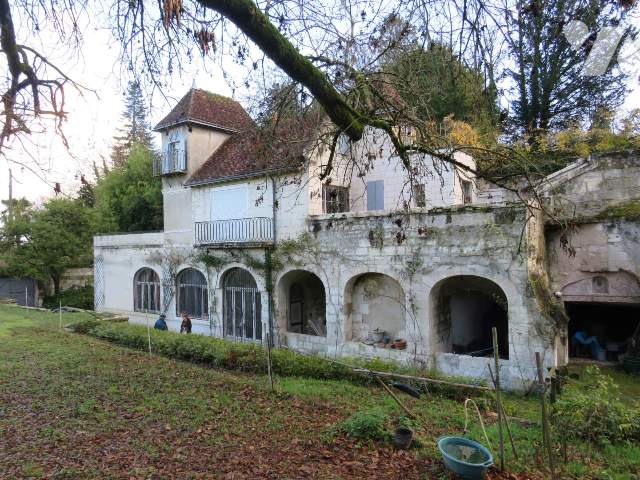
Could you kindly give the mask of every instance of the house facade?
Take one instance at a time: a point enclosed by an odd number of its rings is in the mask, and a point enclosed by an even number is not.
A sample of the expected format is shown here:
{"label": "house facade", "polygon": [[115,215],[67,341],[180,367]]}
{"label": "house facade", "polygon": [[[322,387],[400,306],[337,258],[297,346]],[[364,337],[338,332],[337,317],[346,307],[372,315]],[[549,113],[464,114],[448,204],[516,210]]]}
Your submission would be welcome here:
{"label": "house facade", "polygon": [[[156,127],[162,138],[162,152],[154,171],[163,178],[164,232],[105,235],[94,237],[94,277],[96,310],[127,314],[131,323],[153,322],[159,313],[166,313],[170,330],[178,330],[182,311],[192,318],[193,332],[245,342],[272,342],[298,351],[332,356],[380,358],[436,369],[442,373],[489,380],[488,356],[492,356],[491,327],[498,329],[501,379],[511,389],[525,388],[535,376],[534,353],[541,352],[546,366],[564,365],[570,354],[570,328],[546,310],[545,302],[562,307],[562,295],[574,295],[578,282],[604,276],[611,289],[596,299],[598,303],[633,306],[640,302],[637,290],[640,261],[636,221],[615,215],[600,218],[601,212],[640,197],[640,191],[626,179],[640,179],[640,162],[635,156],[591,162],[588,169],[566,171],[545,182],[543,203],[569,219],[569,208],[558,200],[565,193],[583,198],[579,189],[588,188],[591,208],[576,231],[581,250],[558,259],[568,247],[563,232],[547,224],[532,202],[516,201],[508,191],[481,189],[464,168],[446,166],[428,158],[421,181],[409,181],[399,160],[393,157],[387,144],[372,130],[359,143],[338,142],[331,179],[320,180],[318,172],[330,153],[320,149],[264,148],[249,116],[236,101],[193,88]],[[589,270],[591,241],[600,252],[609,249],[608,258]],[[367,158],[365,171],[351,172],[347,156]],[[473,158],[458,153],[456,161],[473,168]],[[572,303],[595,301],[592,293],[580,296],[572,297]],[[616,178],[616,198],[609,192]]]}

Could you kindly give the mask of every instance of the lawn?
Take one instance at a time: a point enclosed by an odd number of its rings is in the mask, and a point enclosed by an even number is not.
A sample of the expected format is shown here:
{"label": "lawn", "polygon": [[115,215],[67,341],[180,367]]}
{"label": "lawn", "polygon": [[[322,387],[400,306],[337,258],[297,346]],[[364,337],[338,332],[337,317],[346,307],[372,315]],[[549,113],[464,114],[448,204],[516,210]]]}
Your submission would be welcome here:
{"label": "lawn", "polygon": [[[0,479],[29,478],[67,479],[84,478],[186,479],[193,478],[294,478],[401,478],[405,479],[448,478],[439,460],[434,442],[443,434],[462,434],[464,423],[464,401],[438,395],[424,396],[420,400],[402,399],[425,420],[423,425],[415,427],[420,447],[407,451],[396,451],[387,440],[361,440],[348,436],[337,427],[354,414],[377,409],[386,417],[386,428],[407,422],[398,406],[378,387],[359,386],[347,382],[292,378],[276,378],[276,392],[270,392],[266,377],[218,370],[120,347],[93,338],[59,329],[58,315],[0,305]],[[640,446],[630,443],[597,447],[582,443],[569,445],[566,466],[559,458],[564,478],[590,478],[635,479],[640,467]],[[513,395],[506,396],[507,413],[523,420],[511,421],[520,459],[507,455],[508,474],[491,470],[490,478],[547,478],[541,448],[537,400]],[[483,417],[495,456],[498,434],[493,414],[483,411]],[[470,437],[484,442],[475,411],[469,411]],[[87,316],[83,314],[65,314],[62,321],[66,324]],[[491,405],[489,398],[478,398],[476,403]],[[625,382],[634,389],[638,383]]]}

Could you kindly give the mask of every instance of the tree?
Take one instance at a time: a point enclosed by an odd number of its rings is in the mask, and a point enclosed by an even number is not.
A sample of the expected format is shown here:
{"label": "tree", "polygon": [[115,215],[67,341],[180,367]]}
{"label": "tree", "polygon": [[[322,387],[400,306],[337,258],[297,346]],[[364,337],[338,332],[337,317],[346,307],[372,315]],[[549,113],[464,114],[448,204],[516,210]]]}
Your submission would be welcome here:
{"label": "tree", "polygon": [[[520,135],[526,135],[532,145],[536,145],[538,136],[563,129],[592,117],[597,107],[615,108],[622,102],[626,93],[624,85],[624,74],[615,68],[617,63],[615,53],[622,43],[613,46],[612,62],[603,52],[597,51],[596,42],[602,39],[598,35],[605,27],[621,24],[627,13],[625,8],[610,0],[517,0],[514,9],[505,9],[498,3],[477,0],[471,3],[470,16],[477,12],[481,21],[470,26],[477,34],[480,52],[489,51],[491,45],[503,45],[506,51],[501,71],[513,81],[514,99],[509,117],[509,132],[514,138]],[[571,20],[581,21],[589,27],[587,33],[577,44],[571,45],[567,39],[565,28]],[[591,52],[602,57],[607,64],[603,75],[587,75],[582,71]],[[487,71],[496,71],[496,65],[487,65]],[[612,43],[619,41],[617,37],[609,39]],[[489,57],[484,62],[496,62]]]}
{"label": "tree", "polygon": [[489,85],[482,72],[467,66],[460,60],[449,46],[440,43],[432,42],[426,50],[414,43],[394,57],[384,67],[384,71],[393,76],[392,81],[405,103],[416,110],[417,118],[442,124],[447,117],[451,116],[456,120],[466,122],[480,132],[495,135],[499,122],[496,87]]}
{"label": "tree", "polygon": [[[280,2],[244,0],[110,0],[114,31],[123,46],[123,64],[142,70],[140,78],[147,78],[161,89],[167,75],[192,59],[195,44],[204,57],[214,58],[214,53],[223,51],[253,73],[266,65],[264,56],[312,95],[335,127],[324,129],[319,141],[329,147],[330,155],[324,166],[323,178],[331,174],[335,149],[339,138],[346,135],[353,143],[362,139],[367,128],[385,133],[408,173],[415,170],[414,161],[425,156],[469,170],[455,160],[454,154],[460,150],[491,156],[500,161],[510,162],[515,152],[509,147],[499,144],[477,151],[478,147],[450,143],[443,147],[441,136],[415,120],[409,109],[397,104],[381,77],[382,59],[391,57],[404,43],[408,24],[423,42],[435,40],[447,43],[460,60],[475,69],[482,69],[491,86],[508,76],[515,80],[517,101],[512,106],[513,133],[527,133],[534,137],[541,130],[559,128],[567,121],[580,116],[589,107],[584,99],[598,88],[585,88],[589,82],[574,76],[589,49],[589,40],[585,43],[580,55],[571,53],[562,36],[562,24],[573,16],[586,21],[594,20],[592,35],[602,25],[622,19],[631,3],[608,0],[554,0],[543,4],[539,0],[510,2],[499,0],[409,0],[401,2],[385,2],[381,0],[346,0],[338,3],[321,0],[284,0]],[[75,9],[88,8],[89,0],[59,2],[16,0],[15,7],[24,9],[33,21],[36,36],[49,15],[74,17]],[[8,0],[0,0],[0,19],[9,19],[2,23],[3,52],[9,64],[14,66],[12,52],[21,48],[15,39]],[[615,104],[616,93],[602,83],[603,90],[597,105]],[[409,123],[420,132],[413,140],[400,137],[398,127]],[[11,78],[18,82],[26,77],[27,86],[35,84],[22,65]],[[67,22],[49,21],[50,26],[64,39]],[[255,56],[251,43],[262,52]],[[27,58],[22,64],[30,65],[33,59]],[[503,95],[501,101],[509,101],[511,97]]]}
{"label": "tree", "polygon": [[153,149],[152,137],[147,116],[147,111],[142,90],[138,81],[131,81],[128,86],[125,103],[125,109],[122,116],[124,124],[119,130],[119,135],[113,138],[115,142],[112,148],[111,160],[114,166],[118,167],[122,166],[132,151],[133,146],[136,144],[145,146],[149,150]]}
{"label": "tree", "polygon": [[111,170],[100,178],[95,188],[96,208],[99,220],[99,232],[124,232],[161,230],[163,225],[162,196],[160,178],[153,175],[153,162],[155,153],[147,147],[143,145],[134,144],[130,154],[122,166]]}
{"label": "tree", "polygon": [[94,229],[93,211],[84,207],[77,201],[66,199],[51,199],[40,208],[36,209],[24,200],[18,201],[11,210],[11,214],[3,212],[3,226],[0,232],[0,255],[6,266],[5,269],[8,274],[18,277],[33,277],[43,281],[49,280],[53,282],[55,295],[60,292],[60,282],[63,274],[68,268],[90,265],[92,257],[92,241]]}

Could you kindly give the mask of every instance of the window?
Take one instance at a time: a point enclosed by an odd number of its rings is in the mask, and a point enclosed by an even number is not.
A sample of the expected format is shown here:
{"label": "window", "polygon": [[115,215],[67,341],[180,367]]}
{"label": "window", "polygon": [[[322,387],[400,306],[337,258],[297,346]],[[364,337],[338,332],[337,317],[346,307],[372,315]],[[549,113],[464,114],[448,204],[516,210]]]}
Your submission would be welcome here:
{"label": "window", "polygon": [[384,180],[379,180],[377,181],[373,181],[367,182],[367,209],[370,211],[380,210],[384,210]]}
{"label": "window", "polygon": [[261,296],[254,279],[250,272],[244,269],[236,267],[231,269],[224,274],[223,283],[223,307],[224,329],[225,335],[240,340],[262,341]]}
{"label": "window", "polygon": [[156,158],[154,162],[154,174],[159,174],[164,175],[168,174],[186,172],[186,148],[184,140],[174,140],[167,143],[162,155]]}
{"label": "window", "polygon": [[160,282],[159,277],[156,272],[149,268],[142,268],[135,273],[134,280],[134,311],[145,312],[159,313],[160,309]]}
{"label": "window", "polygon": [[323,185],[322,191],[323,199],[323,209],[324,213],[337,213],[349,211],[349,189],[345,187],[330,185]]}
{"label": "window", "polygon": [[424,184],[414,184],[412,193],[414,201],[416,207],[426,207],[426,203],[425,186]]}
{"label": "window", "polygon": [[461,180],[461,186],[462,192],[463,204],[468,204],[472,203],[472,183],[471,181]]}
{"label": "window", "polygon": [[176,314],[186,313],[193,318],[208,318],[208,296],[207,283],[203,274],[197,270],[191,268],[187,268],[179,273],[176,279]]}

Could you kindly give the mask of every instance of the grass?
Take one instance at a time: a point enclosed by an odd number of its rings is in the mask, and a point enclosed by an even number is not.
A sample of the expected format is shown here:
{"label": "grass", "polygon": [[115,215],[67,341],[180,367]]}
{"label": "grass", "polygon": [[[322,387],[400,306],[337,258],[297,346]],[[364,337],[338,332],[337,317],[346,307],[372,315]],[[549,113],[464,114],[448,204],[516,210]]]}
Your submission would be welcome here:
{"label": "grass", "polygon": [[[383,412],[387,430],[407,421],[400,409],[379,387],[353,384],[347,381],[278,376],[275,394],[268,389],[265,374],[229,372],[124,348],[93,338],[58,329],[58,315],[0,305],[0,478],[39,478],[62,479],[99,478],[389,478],[448,478],[439,460],[436,442],[441,435],[462,434],[465,422],[464,403],[435,394],[418,400],[401,397],[425,422],[416,432],[421,446],[408,452],[394,450],[387,442],[360,439],[344,434],[341,425],[354,425],[353,416],[359,412],[375,410]],[[640,465],[640,446],[631,442],[597,447],[582,443],[569,444],[567,465],[562,464],[563,478],[636,480]],[[547,478],[537,423],[539,406],[536,399],[506,394],[505,402],[508,413],[524,420],[511,422],[519,454],[518,461],[508,452],[506,463],[514,478]],[[638,381],[615,371],[615,378],[629,397],[637,396]],[[482,412],[494,456],[498,438],[494,415]],[[469,411],[469,436],[486,444],[474,409]],[[87,314],[64,314],[64,324],[88,318]]]}

